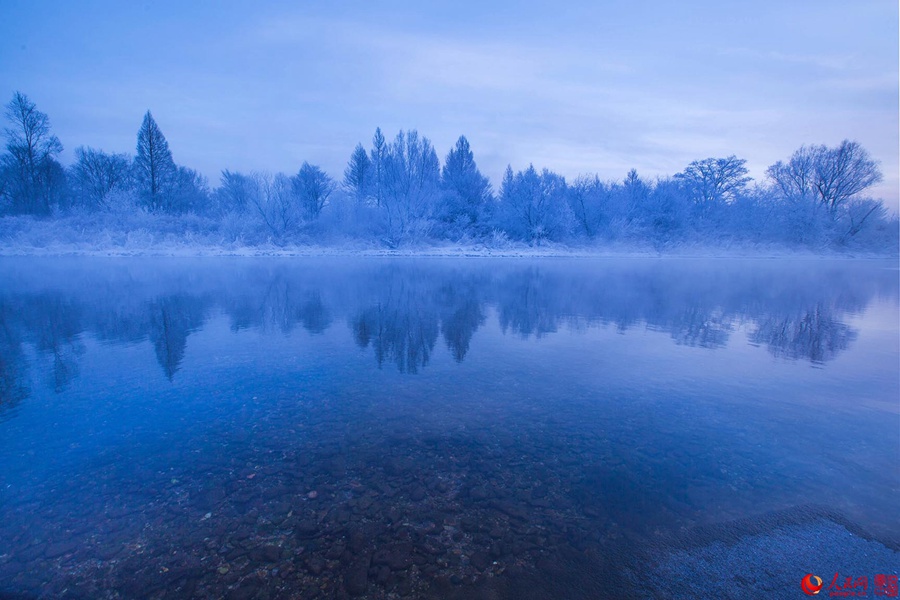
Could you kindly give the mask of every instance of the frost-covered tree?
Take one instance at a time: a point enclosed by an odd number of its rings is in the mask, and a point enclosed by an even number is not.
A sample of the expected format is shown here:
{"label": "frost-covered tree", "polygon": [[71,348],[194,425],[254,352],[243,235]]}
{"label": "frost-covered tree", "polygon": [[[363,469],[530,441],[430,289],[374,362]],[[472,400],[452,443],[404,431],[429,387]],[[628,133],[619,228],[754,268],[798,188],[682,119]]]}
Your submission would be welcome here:
{"label": "frost-covered tree", "polygon": [[614,181],[606,182],[602,181],[596,176],[582,176],[569,186],[569,204],[574,222],[573,232],[588,239],[616,239],[631,236],[634,232],[634,221],[640,207],[646,200],[650,189],[637,175],[633,169],[623,184]]}
{"label": "frost-covered tree", "polygon": [[358,204],[364,204],[372,190],[374,173],[373,172],[373,164],[362,144],[358,144],[355,149],[345,170],[343,184],[345,189],[355,199]]}
{"label": "frost-covered tree", "polygon": [[579,177],[569,188],[568,201],[576,227],[576,234],[584,236],[588,239],[594,239],[608,224],[613,217],[615,207],[613,202],[615,187],[604,183],[597,176],[592,177]]}
{"label": "frost-covered tree", "polygon": [[[455,145],[448,153],[441,174],[441,186],[444,192],[441,219],[447,223],[456,225],[456,229],[471,232],[478,226],[485,206],[491,199],[491,185],[478,169],[468,141],[464,136],[460,136]],[[457,237],[461,231],[455,231]]]}
{"label": "frost-covered tree", "polygon": [[791,200],[795,200],[812,197],[815,174],[815,161],[816,147],[801,146],[791,157],[787,163],[779,161],[767,168],[767,175],[775,184],[784,198]]}
{"label": "frost-covered tree", "polygon": [[693,198],[685,195],[683,184],[675,179],[662,179],[655,183],[640,206],[638,213],[639,222],[642,228],[645,239],[651,240],[656,244],[674,241],[684,235],[684,229],[695,207]]}
{"label": "frost-covered tree", "polygon": [[568,189],[564,177],[545,169],[539,174],[531,164],[526,170],[513,174],[511,167],[507,168],[501,189],[498,215],[500,219],[500,224],[512,237],[539,244],[544,240],[558,240],[564,236],[571,220],[571,214],[567,202]]}
{"label": "frost-covered tree", "polygon": [[170,192],[169,211],[184,213],[190,212],[198,214],[203,214],[208,212],[210,208],[210,200],[211,196],[207,179],[195,170],[182,166],[176,166],[172,188]]}
{"label": "frost-covered tree", "polygon": [[371,153],[371,165],[372,175],[371,184],[376,206],[381,208],[384,195],[387,160],[389,149],[388,145],[380,129],[376,127],[376,131],[373,137],[373,147]]}
{"label": "frost-covered tree", "polygon": [[420,136],[415,129],[405,132],[401,131],[387,149],[384,161],[383,194],[381,205],[386,215],[388,244],[395,245],[410,237],[419,237],[426,234],[432,219],[440,183],[440,166],[436,152],[427,137]]}
{"label": "frost-covered tree", "polygon": [[252,177],[237,172],[233,172],[226,169],[221,172],[220,184],[215,193],[215,202],[217,211],[222,214],[230,212],[240,213],[252,205],[252,197],[256,192],[256,184]]}
{"label": "frost-covered tree", "polygon": [[644,181],[633,168],[621,183],[603,184],[603,204],[600,212],[602,232],[610,239],[629,239],[643,243],[650,242],[656,245],[684,236],[683,229],[696,214],[698,207],[691,195],[687,193],[683,182],[673,178],[665,178],[652,182]]}
{"label": "frost-covered tree", "polygon": [[3,190],[10,212],[49,215],[53,203],[58,203],[65,186],[64,170],[55,158],[63,150],[59,139],[51,133],[49,117],[44,113],[36,109],[36,105],[20,92],[15,92],[12,99],[6,106],[6,118],[9,125],[5,130],[7,152],[2,158]]}
{"label": "frost-covered tree", "polygon": [[251,196],[251,202],[256,213],[275,241],[281,241],[298,227],[303,218],[303,213],[294,193],[291,178],[281,173],[273,175],[266,173],[256,173],[252,175],[255,188],[254,192]]}
{"label": "frost-covered tree", "polygon": [[76,163],[69,168],[70,177],[74,191],[77,195],[79,203],[84,207],[93,209],[106,207],[108,198],[113,192],[127,189],[130,184],[131,167],[131,159],[126,154],[109,154],[100,150],[87,147],[78,147],[76,151]]}
{"label": "frost-covered tree", "polygon": [[816,146],[803,146],[794,153],[787,163],[780,161],[769,167],[767,173],[787,199],[814,198],[824,206],[835,216],[839,207],[882,179],[878,164],[860,144],[854,141],[845,140],[838,146],[832,149],[824,145]]}
{"label": "frost-covered tree", "polygon": [[306,219],[313,220],[318,219],[330,196],[335,188],[335,183],[328,175],[317,166],[304,162],[297,175],[292,179],[293,195],[297,198]]}
{"label": "frost-covered tree", "polygon": [[177,175],[177,168],[174,162],[167,141],[148,109],[144,117],[137,139],[137,151],[134,161],[134,173],[137,190],[146,207],[153,211],[172,211],[172,194]]}
{"label": "frost-covered tree", "polygon": [[851,238],[857,235],[861,232],[869,225],[874,225],[875,223],[884,222],[887,215],[887,211],[881,202],[871,199],[850,199],[842,208],[842,222],[844,231],[839,240],[840,243],[845,243]]}
{"label": "frost-covered tree", "polygon": [[624,192],[632,208],[639,206],[648,196],[650,191],[650,187],[639,175],[636,169],[631,169],[624,179],[623,184]]}
{"label": "frost-covered tree", "polygon": [[692,162],[683,172],[676,174],[674,178],[682,182],[693,200],[703,206],[708,206],[732,201],[738,193],[742,191],[752,179],[747,176],[746,160],[731,156],[724,158],[709,158]]}

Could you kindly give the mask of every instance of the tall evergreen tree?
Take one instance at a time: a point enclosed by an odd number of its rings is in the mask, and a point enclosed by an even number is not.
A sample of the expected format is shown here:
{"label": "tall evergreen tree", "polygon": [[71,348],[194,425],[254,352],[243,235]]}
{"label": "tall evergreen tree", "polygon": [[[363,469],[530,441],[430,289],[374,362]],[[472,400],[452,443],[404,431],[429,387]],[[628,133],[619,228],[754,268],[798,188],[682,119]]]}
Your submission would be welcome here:
{"label": "tall evergreen tree", "polygon": [[371,190],[373,177],[372,168],[372,164],[362,144],[358,144],[355,149],[345,170],[344,175],[344,186],[354,197],[359,204],[364,203]]}
{"label": "tall evergreen tree", "polygon": [[172,208],[170,198],[177,170],[165,138],[148,109],[144,117],[142,125],[138,133],[137,148],[137,153],[134,160],[135,172],[135,177],[139,192],[146,206],[151,210],[168,210]]}
{"label": "tall evergreen tree", "polygon": [[445,192],[444,205],[444,219],[450,221],[464,221],[461,225],[469,227],[475,224],[479,219],[483,207],[492,194],[489,180],[481,174],[476,165],[473,153],[465,136],[460,136],[454,148],[448,153],[441,174],[441,185]]}
{"label": "tall evergreen tree", "polygon": [[373,137],[373,148],[371,152],[373,194],[378,207],[382,206],[384,199],[384,195],[386,164],[389,149],[385,139],[379,127],[378,127]]}

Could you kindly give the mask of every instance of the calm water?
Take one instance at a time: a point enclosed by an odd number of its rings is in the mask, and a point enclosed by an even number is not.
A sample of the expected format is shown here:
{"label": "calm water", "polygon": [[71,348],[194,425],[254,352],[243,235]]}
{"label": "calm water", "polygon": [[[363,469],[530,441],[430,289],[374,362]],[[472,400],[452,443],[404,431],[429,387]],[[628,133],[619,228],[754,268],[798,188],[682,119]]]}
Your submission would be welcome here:
{"label": "calm water", "polygon": [[900,408],[897,264],[877,261],[605,260],[18,259],[0,261],[0,592],[50,598],[269,598],[522,597],[535,586],[569,586],[568,597],[610,597],[630,594],[624,573],[681,532],[812,504],[833,512],[890,544],[900,540]]}

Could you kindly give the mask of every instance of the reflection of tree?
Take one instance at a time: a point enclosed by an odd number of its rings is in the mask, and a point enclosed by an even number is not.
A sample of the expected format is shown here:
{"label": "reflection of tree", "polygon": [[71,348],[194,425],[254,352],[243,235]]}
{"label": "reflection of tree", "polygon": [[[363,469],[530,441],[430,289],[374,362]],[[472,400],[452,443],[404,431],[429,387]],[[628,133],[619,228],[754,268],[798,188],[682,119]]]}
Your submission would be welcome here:
{"label": "reflection of tree", "polygon": [[380,368],[388,358],[393,361],[401,372],[416,373],[418,369],[428,364],[438,335],[438,324],[436,315],[420,310],[418,306],[409,302],[408,297],[406,302],[396,304],[389,302],[362,311],[353,321],[352,325],[357,343],[363,348],[371,344],[374,350]]}
{"label": "reflection of tree", "polygon": [[282,277],[277,276],[254,287],[246,293],[230,296],[225,300],[229,305],[228,310],[232,320],[232,330],[236,331],[246,328],[257,327],[264,331],[277,330],[287,333],[292,329],[296,321],[293,312],[292,288]]}
{"label": "reflection of tree", "polygon": [[296,313],[298,319],[304,328],[311,333],[318,334],[324,332],[331,323],[332,319],[329,311],[323,302],[321,296],[318,292],[311,292],[306,295],[305,299],[299,306]]}
{"label": "reflection of tree", "polygon": [[149,338],[154,347],[157,359],[170,382],[179,368],[184,356],[188,334],[202,325],[205,311],[202,300],[196,297],[184,295],[160,298],[151,303],[150,308],[151,314]]}
{"label": "reflection of tree", "polygon": [[79,373],[78,360],[85,350],[79,338],[82,328],[80,307],[76,305],[68,298],[64,301],[61,296],[42,296],[34,305],[40,307],[36,316],[40,324],[37,345],[38,350],[51,358],[52,364],[50,371],[53,389],[58,393],[64,390]]}
{"label": "reflection of tree", "polygon": [[479,296],[491,287],[491,280],[453,272],[436,277],[432,271],[402,271],[388,270],[371,280],[369,289],[378,299],[378,303],[362,310],[350,322],[356,343],[362,348],[373,347],[379,368],[388,360],[396,363],[401,372],[414,373],[427,364],[432,354],[439,330],[456,362],[460,362],[464,359],[475,331],[484,323],[483,301]]}
{"label": "reflection of tree", "polygon": [[8,303],[0,302],[0,410],[13,406],[28,397],[30,392],[25,382],[25,376],[27,365],[23,355],[22,342],[18,335],[12,317],[12,309]]}
{"label": "reflection of tree", "polygon": [[435,301],[426,282],[395,276],[395,272],[387,272],[380,284],[372,290],[378,301],[375,305],[358,312],[356,317],[351,320],[351,327],[358,345],[364,348],[372,345],[379,368],[388,360],[393,361],[401,372],[416,373],[419,368],[428,364],[438,336],[438,320]]}
{"label": "reflection of tree", "polygon": [[80,303],[61,294],[44,293],[33,296],[21,296],[0,304],[0,380],[0,398],[22,399],[28,395],[29,391],[24,383],[26,366],[22,346],[23,342],[30,341],[34,346],[40,358],[49,364],[42,365],[41,371],[46,372],[50,386],[57,393],[63,392],[78,374],[78,362],[85,349],[79,337],[83,329],[82,317],[83,309]]}
{"label": "reflection of tree", "polygon": [[720,311],[704,309],[698,306],[693,306],[686,309],[672,322],[667,327],[676,343],[680,345],[707,348],[711,349],[725,347],[733,327],[730,318],[725,317]]}
{"label": "reflection of tree", "polygon": [[749,336],[752,344],[765,345],[774,356],[792,359],[808,359],[814,363],[823,363],[834,358],[839,352],[845,350],[857,336],[857,332],[834,318],[831,311],[820,304],[792,317],[765,317],[758,321],[756,330]]}
{"label": "reflection of tree", "polygon": [[84,313],[84,327],[89,330],[100,340],[116,343],[137,343],[146,339],[150,326],[151,316],[142,298],[136,297],[129,301],[115,302],[116,298],[112,298],[113,302],[106,306],[100,305],[85,306]]}
{"label": "reflection of tree", "polygon": [[312,290],[294,281],[290,281],[279,273],[270,280],[248,290],[243,294],[230,295],[220,299],[225,303],[232,322],[232,330],[235,331],[256,326],[264,331],[275,330],[288,334],[299,322],[309,333],[323,333],[333,321],[330,312],[324,303],[319,290]]}
{"label": "reflection of tree", "polygon": [[566,298],[565,293],[555,282],[551,282],[545,273],[538,269],[529,269],[515,274],[507,279],[498,287],[499,299],[499,323],[504,334],[508,329],[525,337],[533,334],[537,337],[557,331],[559,320],[566,311],[560,310],[562,303]]}
{"label": "reflection of tree", "polygon": [[48,360],[49,364],[45,367],[51,387],[58,393],[65,390],[78,373],[78,361],[84,350],[79,336],[83,329],[81,304],[74,299],[66,297],[61,294],[44,293],[39,295],[19,299],[16,303],[16,315],[36,348],[40,357]]}
{"label": "reflection of tree", "polygon": [[461,362],[468,351],[470,343],[475,331],[484,323],[485,317],[482,307],[482,301],[479,297],[479,284],[488,282],[476,281],[468,281],[458,285],[452,281],[442,286],[439,294],[442,316],[441,330],[447,345],[456,361]]}
{"label": "reflection of tree", "polygon": [[442,332],[448,347],[457,362],[461,362],[468,351],[472,337],[476,329],[484,322],[485,318],[480,305],[475,299],[469,299],[460,305],[442,321]]}
{"label": "reflection of tree", "polygon": [[312,334],[323,333],[336,318],[348,318],[357,345],[373,349],[378,365],[393,361],[400,371],[414,373],[430,362],[439,335],[456,361],[466,360],[476,331],[484,324],[488,306],[495,306],[501,330],[539,338],[566,325],[576,332],[612,323],[622,334],[641,326],[668,334],[676,343],[713,349],[725,346],[734,327],[748,322],[752,341],[778,356],[828,362],[849,346],[858,333],[843,321],[848,313],[860,313],[876,296],[895,303],[899,284],[890,270],[861,269],[853,265],[796,266],[754,262],[749,268],[736,268],[732,262],[624,261],[543,261],[537,264],[518,262],[429,263],[364,261],[323,265],[268,262],[233,268],[155,265],[143,263],[132,272],[85,261],[32,268],[26,263],[0,265],[0,402],[6,406],[29,396],[29,370],[46,373],[50,389],[62,392],[77,375],[85,333],[112,343],[149,341],[167,378],[172,379],[183,361],[189,333],[201,327],[212,306],[217,305],[230,320],[234,331],[252,327],[268,333],[288,333],[300,326]]}
{"label": "reflection of tree", "polygon": [[743,322],[758,323],[752,342],[767,345],[774,354],[787,357],[805,357],[817,362],[826,362],[848,347],[858,334],[841,320],[842,314],[862,311],[876,294],[897,297],[897,281],[832,265],[824,269],[810,269],[805,265],[794,266],[753,264],[751,269],[736,269],[733,264],[698,263],[616,262],[590,272],[550,268],[513,269],[494,281],[493,297],[497,299],[499,324],[504,332],[508,330],[527,336],[554,332],[561,322],[578,331],[591,323],[614,323],[621,334],[641,322],[652,330],[668,333],[677,344],[713,349],[725,347],[735,326]]}

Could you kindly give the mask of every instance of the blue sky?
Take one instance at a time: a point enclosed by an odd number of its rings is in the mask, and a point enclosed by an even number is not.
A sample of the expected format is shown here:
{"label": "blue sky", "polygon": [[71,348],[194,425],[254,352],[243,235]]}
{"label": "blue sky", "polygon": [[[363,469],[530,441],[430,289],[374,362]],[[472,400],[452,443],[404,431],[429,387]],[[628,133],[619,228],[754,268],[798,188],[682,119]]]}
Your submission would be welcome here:
{"label": "blue sky", "polygon": [[747,160],[753,176],[761,179],[767,166],[805,144],[836,144],[845,138],[858,140],[879,161],[886,180],[872,192],[896,209],[900,192],[898,177],[898,3],[894,0],[831,1],[537,2],[390,2],[267,3],[262,7],[236,2],[5,2],[0,9],[0,97],[7,99],[20,89],[47,113],[66,150],[62,161],[68,163],[79,144],[133,154],[142,114],[151,108],[178,162],[203,172],[215,186],[221,169],[295,172],[304,160],[320,165],[338,179],[355,144],[368,144],[377,125],[391,138],[400,129],[415,128],[432,140],[442,158],[459,135],[467,135],[483,172],[497,185],[505,165],[548,167],[570,178],[589,172],[620,180],[632,166],[645,176],[675,174],[692,160],[734,154]]}

